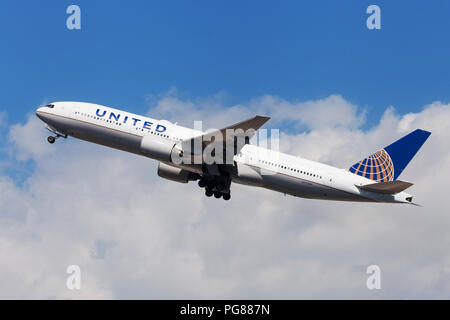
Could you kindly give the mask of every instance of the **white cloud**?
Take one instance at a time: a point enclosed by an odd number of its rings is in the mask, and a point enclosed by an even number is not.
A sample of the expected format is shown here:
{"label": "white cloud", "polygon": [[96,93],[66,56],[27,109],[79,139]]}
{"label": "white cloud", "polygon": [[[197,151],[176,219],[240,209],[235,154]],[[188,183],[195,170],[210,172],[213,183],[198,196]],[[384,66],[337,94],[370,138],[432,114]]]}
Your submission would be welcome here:
{"label": "white cloud", "polygon": [[339,95],[332,95],[324,99],[302,102],[290,102],[274,96],[267,95],[263,97],[253,100],[250,105],[259,109],[269,114],[273,115],[275,120],[280,122],[285,121],[297,122],[297,125],[303,125],[310,129],[332,128],[341,126],[349,128],[358,128],[364,122],[365,116],[365,111],[358,113],[357,107],[344,99]]}
{"label": "white cloud", "polygon": [[24,125],[19,123],[11,126],[9,130],[9,136],[8,138],[11,143],[10,146],[14,149],[9,149],[8,152],[21,161],[39,158],[43,156],[50,156],[53,150],[50,145],[42,143],[46,137],[50,135],[50,132],[44,129],[41,121],[33,114],[29,114],[27,117],[27,121]]}
{"label": "white cloud", "polygon": [[297,128],[318,129],[341,127],[350,128],[359,128],[365,119],[365,110],[359,111],[357,107],[344,99],[339,95],[332,95],[324,99],[302,102],[291,102],[275,96],[268,95],[253,99],[244,104],[228,105],[225,101],[225,96],[220,94],[207,99],[189,100],[182,100],[178,97],[176,89],[172,89],[168,92],[158,96],[151,96],[151,102],[152,106],[148,113],[151,117],[163,118],[173,121],[182,121],[184,125],[192,127],[195,120],[205,120],[205,129],[212,128],[221,128],[225,126],[251,117],[256,114],[272,116],[271,125],[280,127],[283,123],[287,122]]}
{"label": "white cloud", "polygon": [[[403,174],[402,179],[415,182],[410,191],[424,207],[395,205],[325,202],[289,197],[266,190],[233,185],[231,202],[207,198],[195,183],[182,185],[160,179],[156,174],[156,161],[71,139],[61,140],[51,147],[45,140],[45,128],[31,116],[25,123],[10,126],[11,155],[20,161],[32,159],[36,167],[24,184],[19,186],[6,176],[0,177],[0,250],[3,258],[0,267],[0,298],[446,298],[450,295],[449,206],[446,200],[447,178],[450,174],[450,152],[447,141],[450,137],[450,106],[437,102],[424,107],[423,112],[399,115],[391,108],[387,109],[380,123],[368,132],[359,129],[365,114],[338,95],[317,101],[291,103],[278,98],[267,96],[224,109],[223,102],[217,97],[214,103],[185,101],[173,94],[158,98],[151,116],[188,121],[208,117],[211,125],[222,126],[262,111],[274,116],[275,125],[293,117],[309,128],[308,133],[282,136],[283,150],[342,166],[349,165],[417,127],[430,130],[433,134]],[[375,292],[366,289],[366,266],[377,263],[382,269],[382,291]],[[65,286],[67,265],[78,264],[82,271],[82,290],[70,292]],[[334,118],[313,113],[316,108],[322,113],[344,114]]]}

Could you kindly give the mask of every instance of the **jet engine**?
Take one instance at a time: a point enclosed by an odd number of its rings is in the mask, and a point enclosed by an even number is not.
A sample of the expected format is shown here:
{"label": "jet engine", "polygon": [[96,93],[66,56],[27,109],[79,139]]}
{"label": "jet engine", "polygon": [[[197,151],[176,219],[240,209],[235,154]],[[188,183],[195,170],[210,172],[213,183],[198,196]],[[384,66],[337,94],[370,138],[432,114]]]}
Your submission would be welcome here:
{"label": "jet engine", "polygon": [[141,145],[141,150],[142,154],[153,159],[165,162],[170,162],[173,157],[180,154],[181,150],[177,147],[175,142],[155,136],[151,135],[147,135],[142,138]]}
{"label": "jet engine", "polygon": [[193,180],[197,180],[200,176],[198,174],[194,173],[166,164],[162,162],[159,162],[157,174],[161,177],[169,180],[182,183],[186,183],[189,181]]}

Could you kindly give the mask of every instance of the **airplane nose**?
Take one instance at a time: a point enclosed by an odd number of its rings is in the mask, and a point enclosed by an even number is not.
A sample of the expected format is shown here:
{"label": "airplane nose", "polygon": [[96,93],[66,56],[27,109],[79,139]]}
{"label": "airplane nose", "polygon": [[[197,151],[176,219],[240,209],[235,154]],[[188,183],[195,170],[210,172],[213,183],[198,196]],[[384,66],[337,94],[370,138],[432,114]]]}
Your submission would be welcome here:
{"label": "airplane nose", "polygon": [[36,109],[35,113],[37,117],[43,121],[45,121],[44,115],[43,110],[44,112],[44,107],[40,107]]}

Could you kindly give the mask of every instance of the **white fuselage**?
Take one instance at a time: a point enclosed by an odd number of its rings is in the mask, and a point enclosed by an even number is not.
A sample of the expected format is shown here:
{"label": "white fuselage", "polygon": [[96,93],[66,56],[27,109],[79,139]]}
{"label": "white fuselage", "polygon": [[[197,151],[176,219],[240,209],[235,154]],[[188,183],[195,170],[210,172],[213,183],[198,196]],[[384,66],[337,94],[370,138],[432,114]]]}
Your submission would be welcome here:
{"label": "white fuselage", "polygon": [[[411,196],[404,191],[393,195],[376,193],[360,189],[356,186],[374,183],[373,181],[341,169],[287,154],[247,144],[234,157],[238,173],[231,175],[232,182],[261,187],[299,197],[318,199],[350,201],[389,202],[410,203],[405,199]],[[151,136],[156,139],[177,142],[202,134],[202,132],[176,125],[165,120],[158,120],[95,104],[76,102],[53,102],[54,108],[42,107],[35,111],[39,118],[45,122],[52,129],[63,134],[87,141],[140,155],[144,155],[141,149],[141,144],[143,137]],[[201,173],[201,166],[193,164],[186,164],[178,165],[170,164],[192,172]]]}

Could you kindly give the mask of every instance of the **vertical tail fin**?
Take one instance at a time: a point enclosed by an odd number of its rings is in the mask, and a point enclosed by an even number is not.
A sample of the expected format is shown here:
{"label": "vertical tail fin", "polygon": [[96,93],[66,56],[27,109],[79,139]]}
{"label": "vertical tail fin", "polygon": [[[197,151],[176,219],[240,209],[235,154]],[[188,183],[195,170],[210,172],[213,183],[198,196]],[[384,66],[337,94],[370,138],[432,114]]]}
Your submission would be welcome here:
{"label": "vertical tail fin", "polygon": [[346,169],[353,173],[378,182],[393,181],[397,179],[430,135],[431,133],[425,130],[417,129],[381,150]]}

